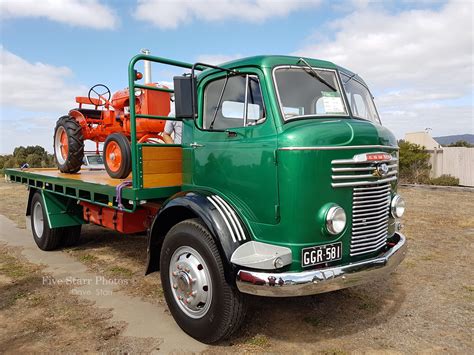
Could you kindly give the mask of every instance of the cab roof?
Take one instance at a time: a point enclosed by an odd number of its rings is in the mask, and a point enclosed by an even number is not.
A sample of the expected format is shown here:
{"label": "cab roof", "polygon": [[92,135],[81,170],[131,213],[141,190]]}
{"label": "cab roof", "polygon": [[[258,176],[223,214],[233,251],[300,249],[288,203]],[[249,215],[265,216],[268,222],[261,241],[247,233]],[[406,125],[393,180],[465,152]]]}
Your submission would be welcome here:
{"label": "cab roof", "polygon": [[[242,58],[220,64],[218,66],[228,69],[237,69],[240,67],[250,67],[271,68],[282,65],[302,65],[297,63],[301,58],[305,59],[311,66],[322,68],[339,70],[350,76],[355,75],[355,78],[363,82],[363,80],[357,75],[349,70],[335,64],[329,61],[312,58],[296,56],[272,55],[261,55]],[[217,71],[216,69],[206,69],[198,76],[207,76],[207,75]]]}

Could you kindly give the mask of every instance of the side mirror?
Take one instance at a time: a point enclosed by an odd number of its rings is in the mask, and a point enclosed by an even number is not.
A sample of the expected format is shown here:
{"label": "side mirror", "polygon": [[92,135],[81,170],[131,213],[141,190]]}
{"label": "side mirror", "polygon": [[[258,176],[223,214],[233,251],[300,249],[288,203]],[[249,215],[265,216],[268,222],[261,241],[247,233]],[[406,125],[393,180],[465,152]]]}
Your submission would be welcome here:
{"label": "side mirror", "polygon": [[[193,94],[195,103],[197,99],[196,80],[191,80],[191,76],[175,76],[173,79],[174,83],[175,105],[175,117],[182,119],[194,119],[193,115],[196,111],[193,107]],[[194,86],[193,88],[192,82],[194,82]]]}

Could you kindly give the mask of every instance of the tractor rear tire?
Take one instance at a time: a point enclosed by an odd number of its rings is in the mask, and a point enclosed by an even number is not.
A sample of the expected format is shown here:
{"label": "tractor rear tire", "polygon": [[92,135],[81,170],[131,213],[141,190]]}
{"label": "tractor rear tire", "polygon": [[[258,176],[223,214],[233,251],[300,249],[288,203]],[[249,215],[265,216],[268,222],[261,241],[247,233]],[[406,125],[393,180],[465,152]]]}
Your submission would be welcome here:
{"label": "tractor rear tire", "polygon": [[125,135],[118,133],[114,133],[108,136],[104,144],[103,155],[104,164],[108,174],[113,178],[124,179],[128,177],[132,169],[131,164],[131,149],[129,141]]}
{"label": "tractor rear tire", "polygon": [[59,170],[64,173],[76,173],[80,170],[83,163],[84,153],[84,139],[81,126],[72,116],[62,116],[57,121],[53,139],[53,145],[55,157]]}

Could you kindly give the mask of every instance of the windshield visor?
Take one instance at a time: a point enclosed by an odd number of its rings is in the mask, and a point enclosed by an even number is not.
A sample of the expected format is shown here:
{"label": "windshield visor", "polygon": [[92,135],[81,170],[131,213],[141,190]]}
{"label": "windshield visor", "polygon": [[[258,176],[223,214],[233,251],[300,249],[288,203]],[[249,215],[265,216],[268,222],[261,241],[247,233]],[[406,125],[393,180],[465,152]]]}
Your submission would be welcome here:
{"label": "windshield visor", "polygon": [[285,121],[306,116],[347,116],[347,112],[335,71],[334,70],[318,69],[303,67],[283,67],[274,69],[274,77],[276,86],[282,115]]}
{"label": "windshield visor", "polygon": [[352,115],[356,117],[368,120],[378,123],[380,122],[371,94],[368,89],[354,78],[354,75],[350,76],[342,72],[341,73],[341,77],[346,95],[348,101],[351,109]]}

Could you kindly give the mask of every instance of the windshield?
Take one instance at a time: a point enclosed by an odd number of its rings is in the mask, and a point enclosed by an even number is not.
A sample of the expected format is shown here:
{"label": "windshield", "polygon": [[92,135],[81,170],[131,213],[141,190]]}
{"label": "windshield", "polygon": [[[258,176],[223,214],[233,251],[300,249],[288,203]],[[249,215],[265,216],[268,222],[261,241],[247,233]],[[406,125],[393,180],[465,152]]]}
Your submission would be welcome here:
{"label": "windshield", "polygon": [[343,72],[340,72],[342,81],[346,95],[348,101],[352,112],[353,116],[372,121],[380,124],[380,121],[372,97],[368,89],[354,78],[355,74],[349,75]]}
{"label": "windshield", "polygon": [[286,67],[276,68],[274,75],[282,114],[285,120],[289,120],[306,116],[339,116],[348,114],[341,93],[335,70],[317,69],[311,69],[307,67],[293,67]]}

